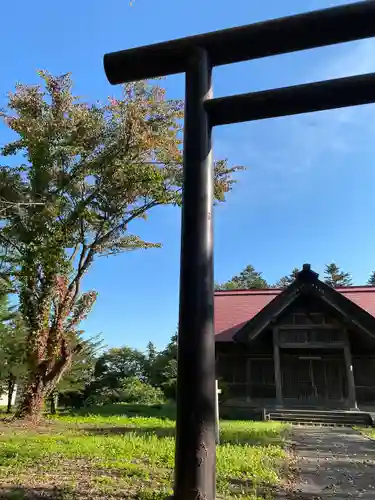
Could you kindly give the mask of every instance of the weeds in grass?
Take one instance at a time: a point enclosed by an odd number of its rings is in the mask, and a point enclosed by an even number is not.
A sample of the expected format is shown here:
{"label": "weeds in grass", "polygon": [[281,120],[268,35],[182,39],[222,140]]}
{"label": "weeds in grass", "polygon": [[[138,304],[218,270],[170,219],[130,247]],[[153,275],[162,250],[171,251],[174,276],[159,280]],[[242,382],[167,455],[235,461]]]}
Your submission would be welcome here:
{"label": "weeds in grass", "polygon": [[372,439],[375,439],[375,428],[373,427],[354,427],[354,429],[358,431]]}
{"label": "weeds in grass", "polygon": [[156,417],[160,419],[167,418],[173,420],[175,419],[176,411],[175,405],[171,403],[150,405],[119,403],[111,404],[100,406],[86,407],[72,411],[75,416],[95,416],[108,417],[115,416],[128,417],[132,416],[139,417]]}
{"label": "weeds in grass", "polygon": [[[3,489],[22,484],[24,489],[9,491],[9,494],[21,495],[27,486],[30,490],[51,485],[60,489],[45,496],[52,499],[85,498],[121,498],[152,500],[166,498],[171,492],[174,458],[174,421],[166,418],[146,417],[130,417],[95,415],[65,415],[50,419],[49,424],[39,429],[31,429],[3,426],[0,438],[0,471]],[[221,423],[221,444],[217,450],[217,491],[226,498],[256,499],[259,489],[271,488],[278,484],[285,455],[282,445],[286,427],[280,423],[240,422],[229,421]],[[0,491],[0,498],[19,498],[16,496],[4,496]]]}

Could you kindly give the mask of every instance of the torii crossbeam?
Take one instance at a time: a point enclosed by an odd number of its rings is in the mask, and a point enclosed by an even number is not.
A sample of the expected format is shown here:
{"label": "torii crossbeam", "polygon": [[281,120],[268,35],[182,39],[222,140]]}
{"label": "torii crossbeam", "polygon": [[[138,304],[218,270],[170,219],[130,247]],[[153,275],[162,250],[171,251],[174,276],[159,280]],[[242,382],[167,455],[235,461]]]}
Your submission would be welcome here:
{"label": "torii crossbeam", "polygon": [[183,167],[184,171],[179,323],[176,446],[174,500],[215,500],[215,355],[213,321],[213,241],[212,230],[213,184],[211,135],[212,126],[371,103],[375,102],[375,73],[216,99],[212,98],[211,76],[213,67],[248,60],[346,42],[375,36],[375,1],[365,1],[249,25],[108,54],[104,56],[105,72],[110,83],[116,84],[180,73],[186,73]]}

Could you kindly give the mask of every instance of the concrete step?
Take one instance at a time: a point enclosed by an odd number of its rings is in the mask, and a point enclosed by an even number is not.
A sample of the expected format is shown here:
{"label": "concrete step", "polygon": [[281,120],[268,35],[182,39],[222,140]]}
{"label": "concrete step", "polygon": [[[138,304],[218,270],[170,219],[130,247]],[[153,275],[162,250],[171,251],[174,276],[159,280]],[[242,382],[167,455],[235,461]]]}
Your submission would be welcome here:
{"label": "concrete step", "polygon": [[270,420],[304,424],[309,424],[320,425],[318,424],[329,425],[352,426],[354,425],[365,426],[373,426],[373,421],[371,416],[369,413],[357,411],[346,411],[302,410],[266,410],[266,419]]}
{"label": "concrete step", "polygon": [[286,412],[292,414],[296,413],[301,414],[301,413],[306,414],[323,414],[321,415],[330,414],[352,414],[350,413],[358,414],[358,413],[362,414],[367,412],[361,410],[355,409],[351,410],[341,409],[321,409],[317,408],[317,409],[309,407],[310,408],[294,408],[296,407],[291,408],[285,407],[287,408],[281,408],[270,407],[266,408],[266,412]]}

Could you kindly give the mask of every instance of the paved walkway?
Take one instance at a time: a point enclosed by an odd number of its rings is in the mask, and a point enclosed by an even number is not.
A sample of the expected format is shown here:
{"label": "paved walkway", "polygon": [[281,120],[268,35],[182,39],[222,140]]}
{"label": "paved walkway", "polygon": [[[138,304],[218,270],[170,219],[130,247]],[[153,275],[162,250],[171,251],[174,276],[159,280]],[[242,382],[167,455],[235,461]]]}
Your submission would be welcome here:
{"label": "paved walkway", "polygon": [[294,427],[291,438],[296,460],[296,464],[298,476],[289,497],[293,499],[325,500],[332,499],[338,500],[347,499],[375,500],[375,442],[350,429],[344,428],[314,427]]}

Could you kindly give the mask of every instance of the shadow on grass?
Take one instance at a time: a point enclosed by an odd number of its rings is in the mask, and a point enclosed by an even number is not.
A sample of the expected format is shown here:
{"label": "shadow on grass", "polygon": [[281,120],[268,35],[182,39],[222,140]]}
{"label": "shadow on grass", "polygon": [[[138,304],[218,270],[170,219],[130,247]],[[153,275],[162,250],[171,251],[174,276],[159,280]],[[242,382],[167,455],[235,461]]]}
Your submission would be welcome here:
{"label": "shadow on grass", "polygon": [[116,426],[102,426],[98,427],[92,426],[87,427],[79,427],[85,434],[93,435],[98,436],[96,435],[119,436],[129,434],[133,434],[141,436],[156,436],[162,438],[175,436],[175,428],[151,427],[138,427]]}
{"label": "shadow on grass", "polygon": [[[118,436],[129,434],[134,434],[140,436],[155,436],[159,438],[175,437],[175,427],[140,427],[118,426],[86,426],[80,428],[85,434],[99,436],[97,435]],[[278,444],[281,442],[280,438],[274,438],[262,435],[254,435],[249,431],[236,431],[229,429],[222,429],[220,433],[220,444],[243,445],[248,445],[267,446],[271,444]]]}
{"label": "shadow on grass", "polygon": [[73,490],[64,488],[58,488],[38,487],[34,488],[18,487],[0,487],[0,499],[5,500],[37,500],[41,499],[46,500],[72,500],[76,498]]}
{"label": "shadow on grass", "polygon": [[151,490],[145,490],[134,495],[113,491],[107,494],[102,492],[85,491],[68,487],[64,488],[54,487],[37,487],[33,488],[21,487],[0,487],[0,500],[86,500],[126,499],[131,500],[166,500],[170,498],[168,494],[158,493]]}
{"label": "shadow on grass", "polygon": [[120,404],[115,404],[100,406],[96,406],[86,407],[75,410],[68,410],[60,412],[60,414],[68,414],[76,416],[100,416],[104,417],[115,416],[140,417],[154,417],[162,419],[166,419],[175,420],[176,414],[175,406],[172,404],[165,404],[145,405],[118,403]]}

